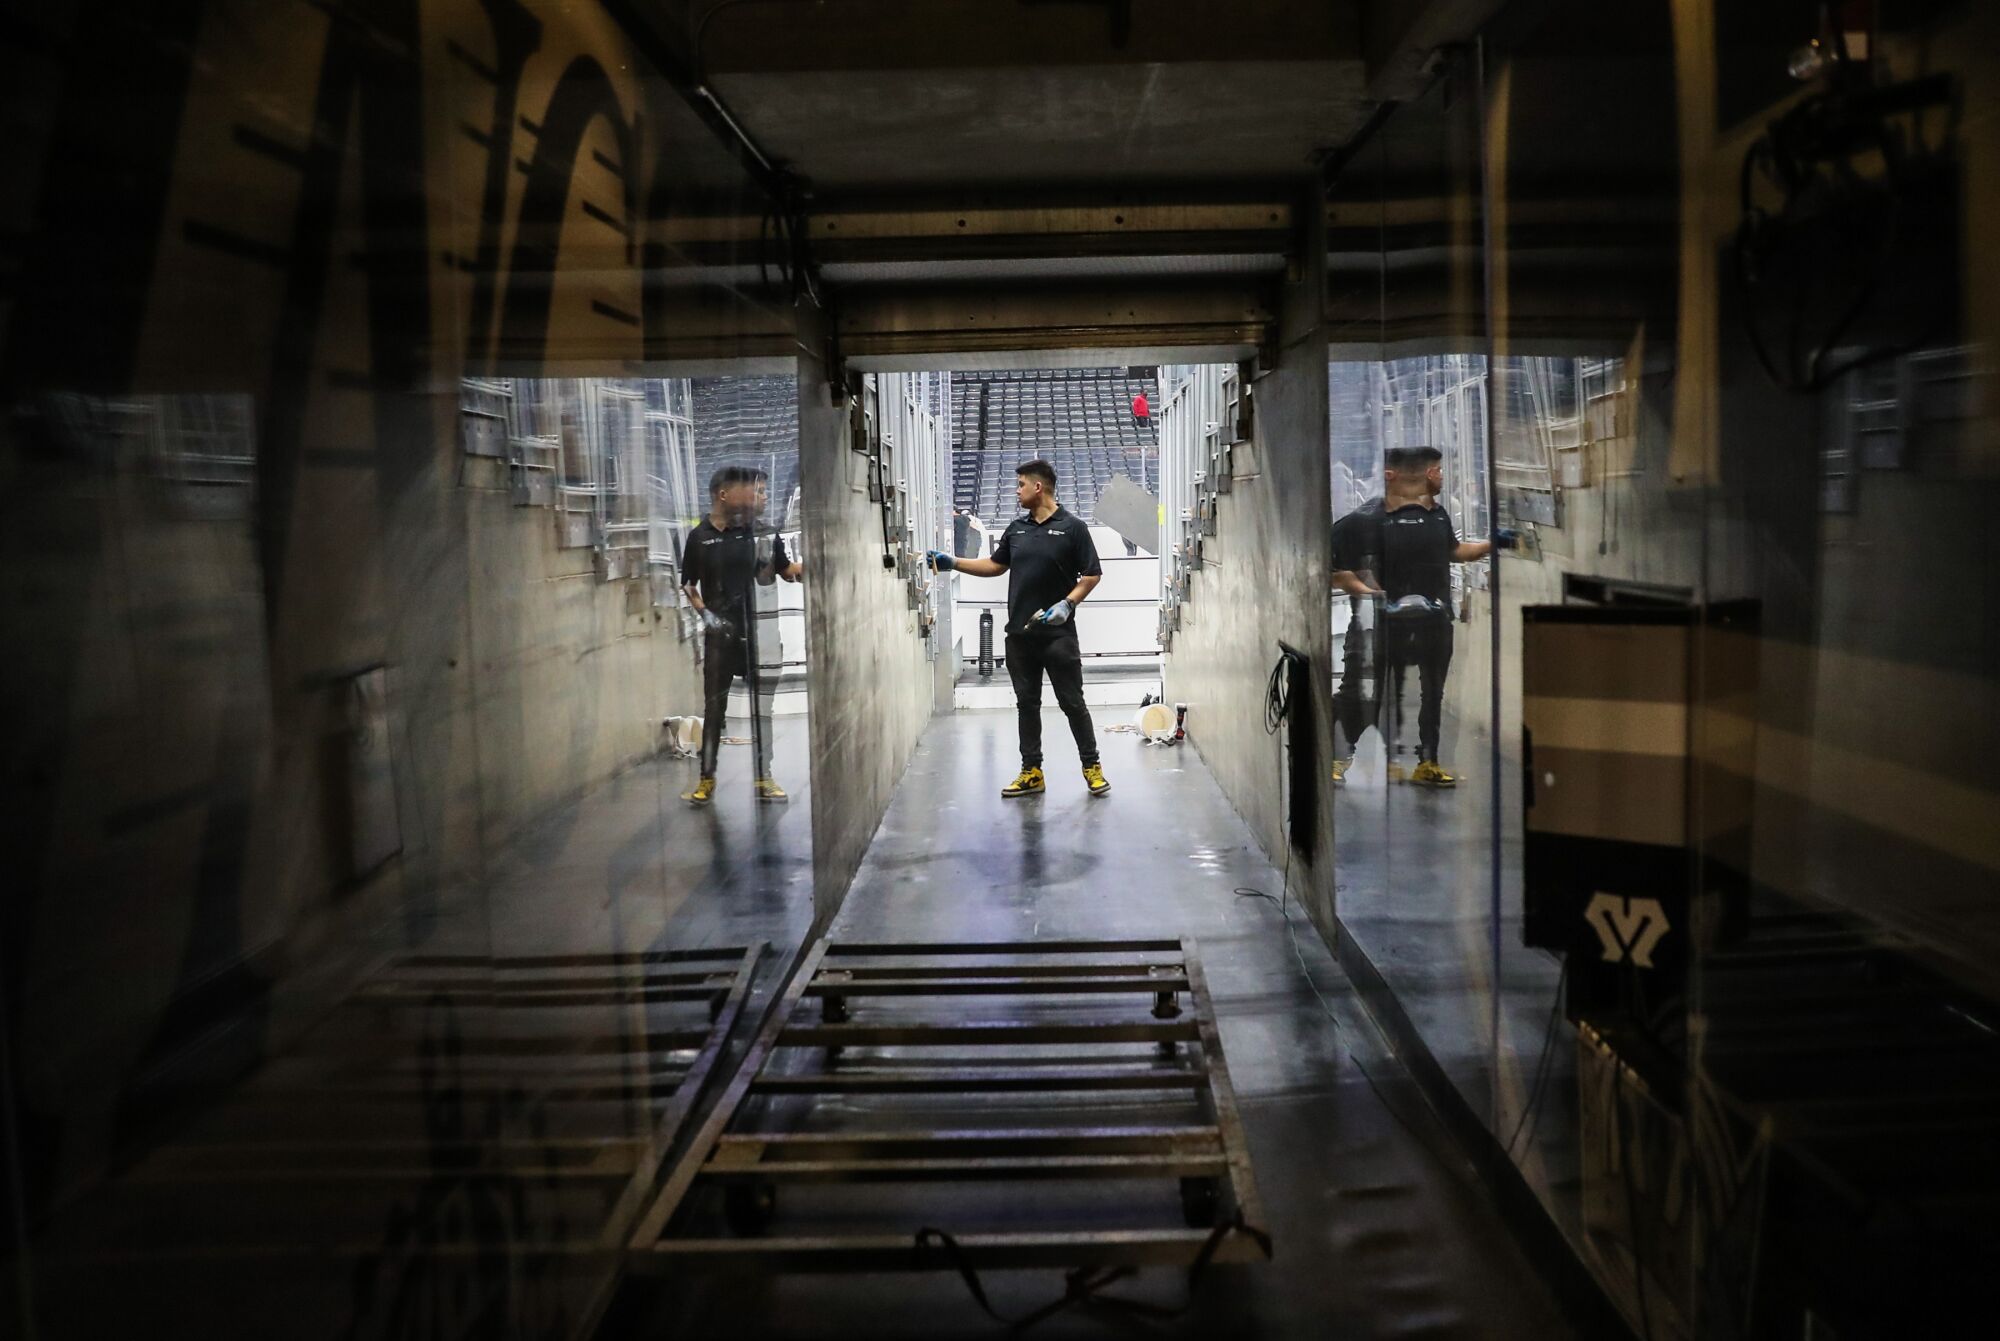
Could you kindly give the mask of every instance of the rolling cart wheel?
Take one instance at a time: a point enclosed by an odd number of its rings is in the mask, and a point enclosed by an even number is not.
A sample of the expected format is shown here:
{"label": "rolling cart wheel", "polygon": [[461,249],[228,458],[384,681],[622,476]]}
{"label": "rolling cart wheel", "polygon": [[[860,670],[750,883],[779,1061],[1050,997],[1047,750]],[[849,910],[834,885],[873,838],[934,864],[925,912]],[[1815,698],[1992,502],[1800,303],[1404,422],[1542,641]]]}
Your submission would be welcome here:
{"label": "rolling cart wheel", "polygon": [[724,1190],[724,1218],[735,1235],[747,1238],[760,1237],[767,1231],[776,1213],[776,1187],[767,1183],[731,1183]]}
{"label": "rolling cart wheel", "polygon": [[1180,1181],[1180,1188],[1183,1218],[1189,1228],[1213,1228],[1217,1218],[1219,1202],[1218,1190],[1214,1179],[1205,1177],[1183,1177]]}
{"label": "rolling cart wheel", "polygon": [[[822,1020],[826,1024],[833,1025],[846,1023],[851,1019],[846,997],[834,994],[823,996],[821,1003]],[[842,1053],[842,1045],[834,1044],[826,1047],[825,1052],[826,1061],[830,1064],[838,1060]]]}

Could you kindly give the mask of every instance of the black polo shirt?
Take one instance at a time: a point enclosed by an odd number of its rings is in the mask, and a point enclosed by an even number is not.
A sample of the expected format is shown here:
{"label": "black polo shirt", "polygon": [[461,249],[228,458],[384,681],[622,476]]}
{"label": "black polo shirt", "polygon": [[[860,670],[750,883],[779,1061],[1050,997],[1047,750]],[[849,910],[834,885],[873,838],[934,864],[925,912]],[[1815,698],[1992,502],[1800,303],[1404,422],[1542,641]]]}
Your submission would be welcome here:
{"label": "black polo shirt", "polygon": [[1447,605],[1450,601],[1452,557],[1459,542],[1452,519],[1442,506],[1427,507],[1413,502],[1389,512],[1380,498],[1363,504],[1334,524],[1334,565],[1338,570],[1371,571],[1390,601],[1414,593]]}
{"label": "black polo shirt", "polygon": [[1028,617],[1068,596],[1081,576],[1102,576],[1102,567],[1086,524],[1059,505],[1045,521],[1038,522],[1027,512],[1011,522],[994,548],[990,558],[1010,570],[1007,633],[1012,636],[1058,636],[1074,632],[1074,621],[1052,628],[1030,623]]}
{"label": "black polo shirt", "polygon": [[1333,548],[1333,565],[1336,571],[1350,571],[1373,578],[1379,586],[1381,562],[1380,553],[1383,500],[1379,497],[1367,500],[1335,521],[1332,528]]}
{"label": "black polo shirt", "polygon": [[706,517],[689,533],[683,554],[681,576],[683,584],[697,584],[704,606],[741,628],[750,609],[753,583],[771,584],[777,571],[791,564],[780,535],[769,524],[739,525],[719,529]]}

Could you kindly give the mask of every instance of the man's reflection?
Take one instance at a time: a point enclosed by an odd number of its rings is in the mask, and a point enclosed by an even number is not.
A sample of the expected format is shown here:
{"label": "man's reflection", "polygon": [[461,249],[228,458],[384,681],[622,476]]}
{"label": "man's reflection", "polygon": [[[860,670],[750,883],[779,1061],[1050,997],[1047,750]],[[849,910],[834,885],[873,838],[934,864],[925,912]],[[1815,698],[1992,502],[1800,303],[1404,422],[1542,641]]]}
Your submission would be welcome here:
{"label": "man's reflection", "polygon": [[[1512,532],[1496,530],[1493,541],[1461,541],[1448,511],[1436,501],[1443,488],[1442,452],[1433,446],[1390,448],[1384,455],[1384,494],[1357,507],[1334,524],[1334,588],[1347,593],[1357,608],[1347,634],[1342,686],[1336,697],[1337,754],[1333,774],[1341,782],[1361,731],[1372,720],[1381,728],[1374,709],[1392,706],[1399,736],[1407,671],[1413,665],[1419,677],[1418,764],[1407,779],[1414,784],[1437,788],[1454,787],[1458,779],[1439,764],[1442,700],[1452,654],[1451,564],[1484,559],[1494,548],[1511,546]],[[1370,641],[1380,651],[1381,684],[1387,684],[1387,700],[1367,701]]]}
{"label": "man's reflection", "polygon": [[[1363,732],[1375,721],[1379,696],[1378,672],[1381,664],[1375,598],[1379,593],[1379,555],[1364,547],[1374,542],[1383,501],[1378,495],[1336,521],[1333,530],[1335,552],[1333,586],[1348,596],[1349,620],[1343,638],[1341,679],[1333,700],[1335,734],[1332,779],[1337,786],[1343,784]],[[1363,518],[1372,510],[1374,518]]]}
{"label": "man's reflection", "polygon": [[683,588],[703,625],[704,669],[704,718],[698,783],[682,798],[698,808],[713,799],[717,759],[725,730],[728,696],[734,680],[741,676],[751,693],[756,798],[761,802],[782,803],[789,798],[771,774],[772,712],[776,671],[763,667],[757,652],[756,587],[770,587],[778,577],[795,583],[804,575],[803,565],[789,555],[776,528],[763,519],[769,494],[768,472],[753,467],[724,466],[710,480],[710,514],[689,533],[682,560]]}

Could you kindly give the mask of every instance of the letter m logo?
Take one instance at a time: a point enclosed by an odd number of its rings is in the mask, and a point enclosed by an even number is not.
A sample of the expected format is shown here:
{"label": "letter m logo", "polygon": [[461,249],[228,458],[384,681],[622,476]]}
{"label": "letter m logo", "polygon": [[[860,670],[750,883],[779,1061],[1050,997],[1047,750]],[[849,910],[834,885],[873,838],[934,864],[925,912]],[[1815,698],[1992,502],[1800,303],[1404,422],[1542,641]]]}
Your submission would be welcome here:
{"label": "letter m logo", "polygon": [[1619,962],[1629,958],[1639,968],[1653,968],[1652,952],[1670,927],[1662,905],[1655,899],[1617,896],[1599,892],[1594,895],[1585,909],[1584,917],[1599,937],[1605,962]]}

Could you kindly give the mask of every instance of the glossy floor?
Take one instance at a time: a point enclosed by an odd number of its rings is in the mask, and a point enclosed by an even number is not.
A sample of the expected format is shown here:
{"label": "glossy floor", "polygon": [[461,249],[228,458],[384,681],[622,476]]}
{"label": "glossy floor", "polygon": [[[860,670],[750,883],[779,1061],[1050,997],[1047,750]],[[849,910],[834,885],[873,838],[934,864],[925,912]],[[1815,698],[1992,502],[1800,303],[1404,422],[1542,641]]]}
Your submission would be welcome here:
{"label": "glossy floor", "polygon": [[[1146,1326],[1146,1335],[1307,1337],[1374,1336],[1550,1337],[1568,1334],[1553,1304],[1362,1015],[1351,989],[1295,907],[1292,937],[1273,903],[1233,893],[1238,887],[1275,891],[1279,881],[1191,748],[1143,748],[1132,735],[1101,732],[1111,796],[1087,797],[1059,718],[1048,714],[1050,791],[1042,797],[1004,803],[997,794],[1016,764],[1011,713],[964,713],[932,722],[834,927],[836,938],[973,940],[1193,936],[1207,970],[1277,1256],[1269,1263],[1212,1270],[1180,1319]],[[799,1337],[994,1335],[996,1330],[955,1275],[776,1279],[760,1288],[673,1292],[652,1320],[666,1334]],[[1061,1294],[1055,1272],[994,1275],[987,1282],[997,1312],[1015,1317]],[[1038,1326],[1035,1335],[1101,1335],[1135,1325],[1130,1318],[1077,1308]],[[1177,1273],[1155,1272],[1117,1288],[1161,1305],[1179,1305],[1186,1293]]]}

